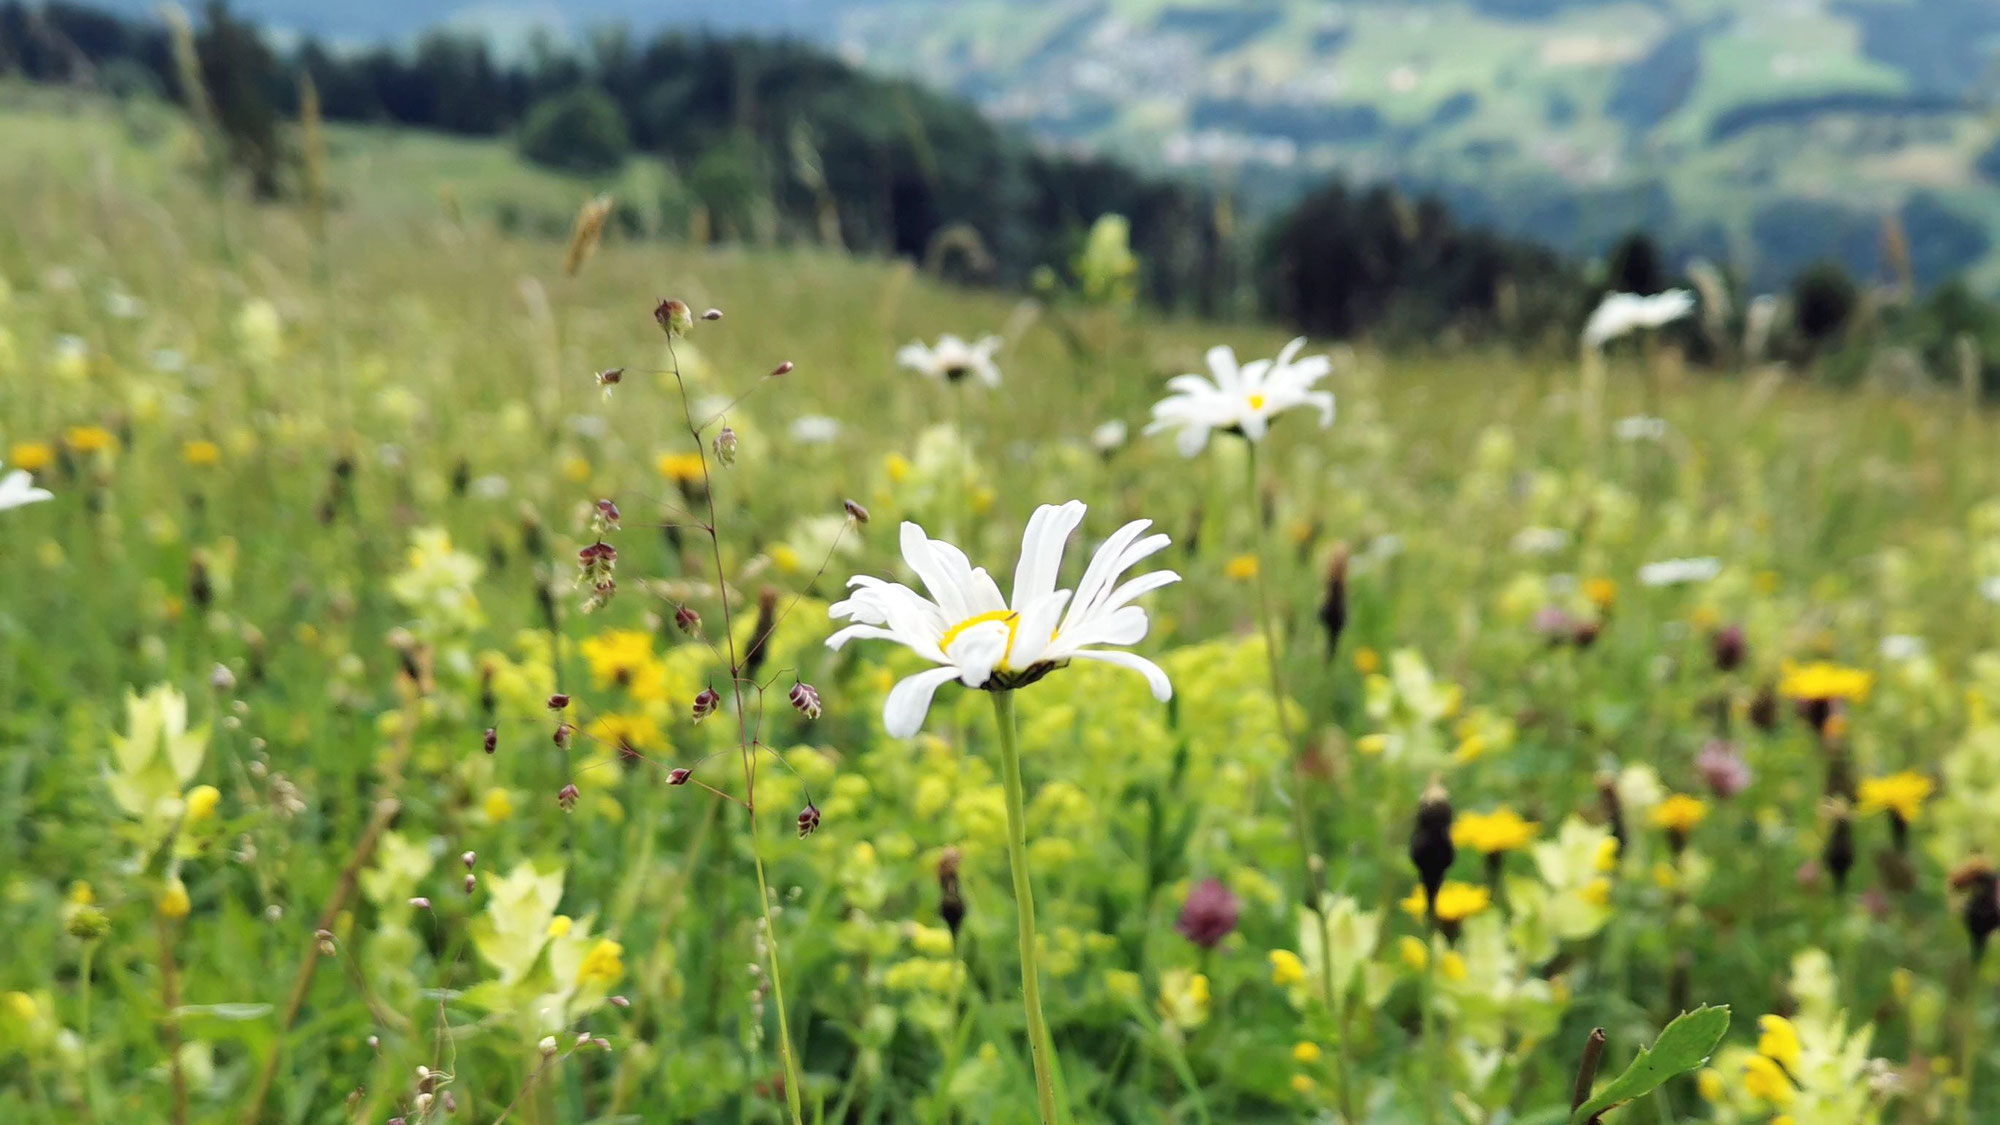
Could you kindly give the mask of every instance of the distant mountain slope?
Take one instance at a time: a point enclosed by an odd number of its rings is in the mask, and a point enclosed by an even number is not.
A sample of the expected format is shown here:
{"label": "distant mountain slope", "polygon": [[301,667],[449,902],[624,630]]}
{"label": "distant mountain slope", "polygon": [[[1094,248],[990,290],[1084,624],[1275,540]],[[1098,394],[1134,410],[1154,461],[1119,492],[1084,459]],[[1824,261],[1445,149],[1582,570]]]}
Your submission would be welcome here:
{"label": "distant mountain slope", "polygon": [[775,0],[658,5],[657,0],[571,0],[543,5],[240,0],[237,9],[273,24],[356,38],[407,35],[441,21],[515,31],[531,18],[575,30],[616,22],[650,30],[667,23],[779,29],[836,44],[853,60],[969,94],[995,113],[1057,142],[1106,148],[1143,161],[1189,169],[1234,184],[1251,204],[1276,203],[1334,172],[1432,189],[1477,216],[1571,250],[1595,250],[1630,225],[1650,226],[1683,252],[1711,255],[1769,285],[1805,261],[1832,253],[1875,273],[1885,215],[1898,218],[1924,280],[1969,267],[1984,289],[2000,285],[2000,0]]}

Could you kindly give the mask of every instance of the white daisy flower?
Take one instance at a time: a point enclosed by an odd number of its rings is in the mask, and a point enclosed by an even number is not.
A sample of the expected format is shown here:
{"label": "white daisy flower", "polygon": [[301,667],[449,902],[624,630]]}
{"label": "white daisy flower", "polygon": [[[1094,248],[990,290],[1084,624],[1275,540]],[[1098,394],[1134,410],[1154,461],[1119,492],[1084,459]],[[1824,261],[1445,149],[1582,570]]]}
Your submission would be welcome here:
{"label": "white daisy flower", "polygon": [[913,341],[900,349],[895,357],[900,366],[931,378],[957,383],[971,374],[990,387],[999,387],[1001,380],[1000,372],[992,357],[1002,342],[998,336],[987,335],[970,344],[956,335],[945,334],[940,336],[934,346],[928,346],[920,341]]}
{"label": "white daisy flower", "polygon": [[1101,453],[1109,454],[1125,444],[1129,429],[1123,420],[1113,419],[1097,426],[1091,431],[1090,442],[1094,449]]}
{"label": "white daisy flower", "polygon": [[821,415],[803,415],[794,420],[789,429],[790,438],[795,443],[803,445],[827,444],[837,439],[841,431],[839,420]]}
{"label": "white daisy flower", "polygon": [[1297,406],[1312,405],[1320,408],[1322,429],[1333,424],[1336,401],[1331,393],[1310,388],[1331,371],[1331,360],[1325,355],[1296,359],[1306,340],[1302,336],[1289,342],[1275,359],[1259,359],[1240,366],[1231,347],[1219,345],[1210,349],[1206,357],[1213,379],[1197,374],[1182,374],[1168,381],[1169,395],[1154,406],[1146,433],[1177,430],[1176,445],[1183,456],[1192,457],[1204,448],[1211,431],[1238,432],[1251,441],[1262,441],[1272,416]]}
{"label": "white daisy flower", "polygon": [[1129,522],[1098,547],[1075,590],[1056,588],[1067,541],[1083,518],[1087,507],[1080,501],[1038,507],[1025,527],[1010,603],[984,568],[974,568],[959,547],[929,538],[920,526],[906,521],[901,528],[901,553],[929,592],[928,598],[907,586],[863,575],[850,579],[851,596],[829,607],[829,616],[853,622],[827,639],[834,650],[857,637],[896,641],[939,666],[907,677],[892,688],[884,708],[885,727],[892,736],[907,737],[919,731],[937,688],[955,678],[967,687],[1003,691],[1025,686],[1074,659],[1097,660],[1141,672],[1158,700],[1171,697],[1171,684],[1159,666],[1129,652],[1093,646],[1129,646],[1143,640],[1150,626],[1146,612],[1131,602],[1180,578],[1172,571],[1155,571],[1118,583],[1123,572],[1169,545],[1165,534],[1144,535],[1151,520]]}
{"label": "white daisy flower", "polygon": [[1651,587],[1700,583],[1712,580],[1721,572],[1721,561],[1714,557],[1696,557],[1661,560],[1643,565],[1638,572],[1638,581],[1642,586]]}
{"label": "white daisy flower", "polygon": [[1658,329],[1691,313],[1695,306],[1695,296],[1686,289],[1674,289],[1650,296],[1618,292],[1608,293],[1592,313],[1582,332],[1582,344],[1593,350],[1639,329]]}
{"label": "white daisy flower", "polygon": [[1613,426],[1614,435],[1620,440],[1630,442],[1664,440],[1669,428],[1666,420],[1656,417],[1641,415],[1636,415],[1620,419]]}
{"label": "white daisy flower", "polygon": [[1892,663],[1907,663],[1921,658],[1926,653],[1926,645],[1923,637],[1907,634],[1891,634],[1881,638],[1879,649],[1882,659]]}
{"label": "white daisy flower", "polygon": [[34,487],[31,476],[26,470],[17,470],[0,475],[0,511],[6,510],[52,499],[53,494],[47,490]]}
{"label": "white daisy flower", "polygon": [[1571,541],[1571,535],[1567,530],[1559,528],[1533,526],[1524,528],[1513,537],[1512,546],[1515,551],[1524,554],[1541,555],[1558,553],[1567,548]]}

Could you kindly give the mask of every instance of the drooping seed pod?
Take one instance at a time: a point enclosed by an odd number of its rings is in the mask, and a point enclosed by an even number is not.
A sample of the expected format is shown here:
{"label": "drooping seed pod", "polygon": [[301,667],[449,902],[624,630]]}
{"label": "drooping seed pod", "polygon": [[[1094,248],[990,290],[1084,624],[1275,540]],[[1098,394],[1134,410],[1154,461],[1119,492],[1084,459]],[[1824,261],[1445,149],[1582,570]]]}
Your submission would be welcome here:
{"label": "drooping seed pod", "polygon": [[814,804],[808,802],[798,815],[797,824],[799,837],[803,838],[813,833],[819,826],[821,818],[820,812]]}
{"label": "drooping seed pod", "polygon": [[547,709],[552,712],[559,713],[567,709],[571,702],[570,697],[566,694],[558,692],[550,695],[546,702]]}
{"label": "drooping seed pod", "polygon": [[580,793],[575,783],[566,783],[558,793],[558,804],[563,811],[567,812],[572,810],[580,798]]}
{"label": "drooping seed pod", "polygon": [[699,631],[701,623],[701,617],[696,611],[684,604],[680,604],[676,609],[674,616],[675,625],[684,633],[692,635]]}
{"label": "drooping seed pod", "polygon": [[668,778],[668,784],[672,786],[683,786],[691,779],[691,770],[685,767],[676,767],[669,771]]}
{"label": "drooping seed pod", "polygon": [[491,755],[497,751],[497,729],[490,727],[485,730],[483,738],[483,749],[486,754]]}
{"label": "drooping seed pod", "polygon": [[794,362],[787,360],[778,364],[771,372],[771,377],[780,377],[791,373],[794,369]]}
{"label": "drooping seed pod", "polygon": [[693,326],[693,317],[690,308],[682,301],[671,299],[663,299],[657,303],[654,313],[656,321],[671,340],[686,337]]}
{"label": "drooping seed pod", "polygon": [[717,434],[713,441],[713,448],[719,462],[726,467],[734,465],[739,447],[739,437],[731,426],[725,424]]}
{"label": "drooping seed pod", "polygon": [[822,710],[821,696],[813,686],[801,681],[794,684],[789,693],[789,700],[794,709],[809,719],[818,719]]}
{"label": "drooping seed pod", "polygon": [[704,311],[701,317],[702,320],[712,322],[721,320],[724,314],[719,308],[710,307]]}
{"label": "drooping seed pod", "polygon": [[1451,835],[1453,812],[1447,791],[1435,778],[1420,797],[1409,846],[1409,856],[1418,873],[1425,895],[1427,916],[1435,921],[1437,897],[1457,853]]}
{"label": "drooping seed pod", "polygon": [[717,710],[721,702],[721,698],[712,685],[703,688],[694,699],[692,706],[692,721],[699,723]]}
{"label": "drooping seed pod", "polygon": [[842,504],[847,515],[859,525],[865,525],[869,522],[870,514],[866,508],[852,499],[845,499]]}

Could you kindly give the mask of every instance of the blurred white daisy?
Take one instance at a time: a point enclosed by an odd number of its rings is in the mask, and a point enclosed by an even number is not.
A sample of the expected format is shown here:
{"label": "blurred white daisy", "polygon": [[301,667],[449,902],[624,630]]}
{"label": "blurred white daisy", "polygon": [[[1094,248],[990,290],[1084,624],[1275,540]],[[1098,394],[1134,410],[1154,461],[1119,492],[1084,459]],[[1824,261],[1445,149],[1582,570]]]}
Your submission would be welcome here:
{"label": "blurred white daisy", "polygon": [[1127,424],[1122,420],[1115,419],[1100,424],[1091,431],[1090,440],[1092,447],[1099,452],[1108,454],[1123,446],[1127,439],[1128,433]]}
{"label": "blurred white daisy", "polygon": [[27,471],[17,469],[0,475],[0,511],[6,510],[52,499],[53,494],[46,490],[34,487],[31,476]]}
{"label": "blurred white daisy", "polygon": [[1656,441],[1662,440],[1668,432],[1668,425],[1664,419],[1649,416],[1640,415],[1619,419],[1613,426],[1614,435],[1621,441],[1634,442],[1645,440]]}
{"label": "blurred white daisy", "polygon": [[1989,602],[2000,603],[2000,575],[1985,578],[1981,583],[1979,589],[1982,596]]}
{"label": "blurred white daisy", "polygon": [[1533,526],[1521,529],[1513,538],[1512,547],[1516,552],[1537,555],[1557,553],[1565,549],[1571,541],[1570,532],[1560,528]]}
{"label": "blurred white daisy", "polygon": [[1143,640],[1151,623],[1134,599],[1179,580],[1174,571],[1155,571],[1118,583],[1123,573],[1169,544],[1166,534],[1144,535],[1152,521],[1136,520],[1119,529],[1097,549],[1075,590],[1056,588],[1067,542],[1087,510],[1081,501],[1039,507],[1025,526],[1010,604],[984,568],[974,568],[959,547],[929,538],[920,526],[905,521],[901,529],[901,553],[929,592],[928,598],[907,586],[863,575],[850,579],[851,596],[829,607],[829,616],[853,622],[827,639],[835,650],[857,637],[895,641],[940,666],[906,677],[891,690],[884,708],[885,727],[892,736],[907,737],[919,731],[937,688],[955,678],[967,687],[1003,691],[1025,686],[1074,659],[1097,660],[1141,672],[1157,700],[1171,697],[1171,684],[1159,666],[1129,652],[1092,646],[1129,646]]}
{"label": "blurred white daisy", "polygon": [[1640,329],[1657,329],[1691,314],[1695,306],[1695,296],[1686,289],[1674,289],[1648,296],[1617,292],[1607,294],[1590,316],[1582,332],[1582,342],[1588,348],[1597,349],[1614,340]]}
{"label": "blurred white daisy", "polygon": [[1642,586],[1653,587],[1699,583],[1711,580],[1721,572],[1721,561],[1714,557],[1694,557],[1662,560],[1646,564],[1639,569],[1638,580]]}
{"label": "blurred white daisy", "polygon": [[794,420],[789,429],[789,436],[794,443],[804,445],[815,445],[831,443],[839,437],[841,426],[837,419],[821,415],[804,415]]}
{"label": "blurred white daisy", "polygon": [[1231,347],[1219,345],[1208,350],[1206,358],[1212,378],[1190,373],[1168,380],[1169,396],[1154,405],[1146,433],[1175,429],[1177,449],[1189,458],[1203,450],[1211,431],[1238,432],[1251,441],[1262,441],[1272,416],[1294,407],[1312,405],[1320,409],[1322,429],[1333,424],[1336,402],[1332,393],[1310,389],[1331,371],[1331,360],[1325,355],[1297,358],[1306,341],[1302,336],[1289,342],[1277,357],[1239,364]]}
{"label": "blurred white daisy", "polygon": [[987,335],[970,344],[954,334],[940,335],[934,347],[914,340],[898,350],[896,358],[900,366],[931,378],[957,384],[970,374],[990,387],[999,387],[1002,376],[992,357],[1003,341],[997,336]]}
{"label": "blurred white daisy", "polygon": [[1893,634],[1882,637],[1879,649],[1882,659],[1892,663],[1903,663],[1918,659],[1924,655],[1926,647],[1923,637],[1907,634]]}

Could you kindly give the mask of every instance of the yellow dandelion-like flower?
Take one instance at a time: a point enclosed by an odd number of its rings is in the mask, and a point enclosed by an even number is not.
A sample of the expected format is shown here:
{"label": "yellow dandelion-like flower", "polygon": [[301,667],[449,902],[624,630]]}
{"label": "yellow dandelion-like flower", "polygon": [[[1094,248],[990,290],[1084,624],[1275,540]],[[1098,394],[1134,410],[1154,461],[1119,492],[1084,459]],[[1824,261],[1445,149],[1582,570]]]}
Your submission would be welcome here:
{"label": "yellow dandelion-like flower", "polygon": [[1310,1065],[1318,1061],[1322,1056],[1322,1050],[1316,1043],[1309,1041],[1300,1041],[1294,1045],[1291,1053],[1294,1060],[1302,1065]]}
{"label": "yellow dandelion-like flower", "polygon": [[1491,855],[1523,849],[1535,839],[1538,825],[1521,817],[1511,809],[1503,806],[1489,813],[1466,812],[1459,815],[1452,827],[1453,844],[1487,855]]}
{"label": "yellow dandelion-like flower", "polygon": [[111,449],[116,446],[116,437],[105,427],[93,425],[71,426],[64,434],[65,444],[73,451],[79,454],[88,454]]}
{"label": "yellow dandelion-like flower", "polygon": [[679,485],[686,485],[701,481],[705,478],[705,464],[702,454],[694,452],[664,453],[657,458],[656,467],[661,476]]}
{"label": "yellow dandelion-like flower", "polygon": [[[1460,923],[1484,911],[1491,905],[1491,892],[1487,887],[1448,880],[1439,890],[1436,905],[1436,915],[1440,922],[1450,924]],[[1425,913],[1425,892],[1419,884],[1401,904],[1404,910],[1413,917],[1422,918]]]}
{"label": "yellow dandelion-like flower", "polygon": [[1247,581],[1256,577],[1259,570],[1259,561],[1256,555],[1242,554],[1232,558],[1225,564],[1224,573],[1228,578],[1238,581]]}
{"label": "yellow dandelion-like flower", "polygon": [[216,465],[221,457],[221,449],[215,442],[197,439],[184,443],[182,451],[183,462],[192,467],[208,467]]}
{"label": "yellow dandelion-like flower", "polygon": [[41,471],[53,463],[55,458],[55,450],[49,443],[37,441],[14,443],[8,451],[7,463],[14,468],[32,473]]}
{"label": "yellow dandelion-like flower", "polygon": [[508,790],[500,787],[488,788],[482,800],[482,809],[487,819],[491,822],[497,823],[512,817],[514,810],[514,802]]}
{"label": "yellow dandelion-like flower", "polygon": [[622,961],[622,944],[608,939],[599,939],[586,954],[579,965],[575,980],[579,987],[599,986],[607,989],[617,983],[622,977],[624,969]]}
{"label": "yellow dandelion-like flower", "polygon": [[1864,670],[1823,662],[1815,662],[1803,665],[1787,662],[1782,667],[1778,690],[1781,695],[1795,700],[1814,701],[1838,700],[1856,702],[1864,701],[1872,688],[1873,674]]}
{"label": "yellow dandelion-like flower", "polygon": [[214,815],[220,799],[219,791],[214,786],[203,784],[190,789],[184,796],[185,815],[188,821],[193,822],[203,821]]}
{"label": "yellow dandelion-like flower", "polygon": [[85,880],[76,880],[70,885],[67,895],[68,902],[74,905],[83,906],[93,905],[96,901],[93,887]]}
{"label": "yellow dandelion-like flower", "polygon": [[1684,836],[1692,831],[1707,815],[1708,805],[1700,799],[1684,794],[1675,794],[1666,798],[1651,811],[1650,818],[1655,826]]}
{"label": "yellow dandelion-like flower", "polygon": [[1275,985],[1286,987],[1303,982],[1307,977],[1305,965],[1298,955],[1287,950],[1273,950],[1267,956],[1272,969],[1272,980]]}
{"label": "yellow dandelion-like flower", "polygon": [[1697,1076],[1696,1083],[1699,1094],[1706,1101],[1712,1104],[1719,1104],[1726,1099],[1726,1085],[1720,1072],[1711,1067],[1701,1069]]}
{"label": "yellow dandelion-like flower", "polygon": [[1607,610],[1615,603],[1618,591],[1617,584],[1611,579],[1604,577],[1595,577],[1582,582],[1582,591],[1587,599],[1601,610]]}
{"label": "yellow dandelion-like flower", "polygon": [[1886,776],[1866,779],[1859,783],[1857,794],[1859,810],[1864,814],[1884,810],[1891,811],[1905,822],[1914,822],[1920,814],[1923,805],[1934,792],[1935,784],[1930,778],[1913,771],[1904,771]]}
{"label": "yellow dandelion-like flower", "polygon": [[1353,665],[1357,672],[1365,676],[1378,673],[1382,666],[1382,660],[1379,654],[1372,648],[1364,646],[1356,650],[1352,659]]}

